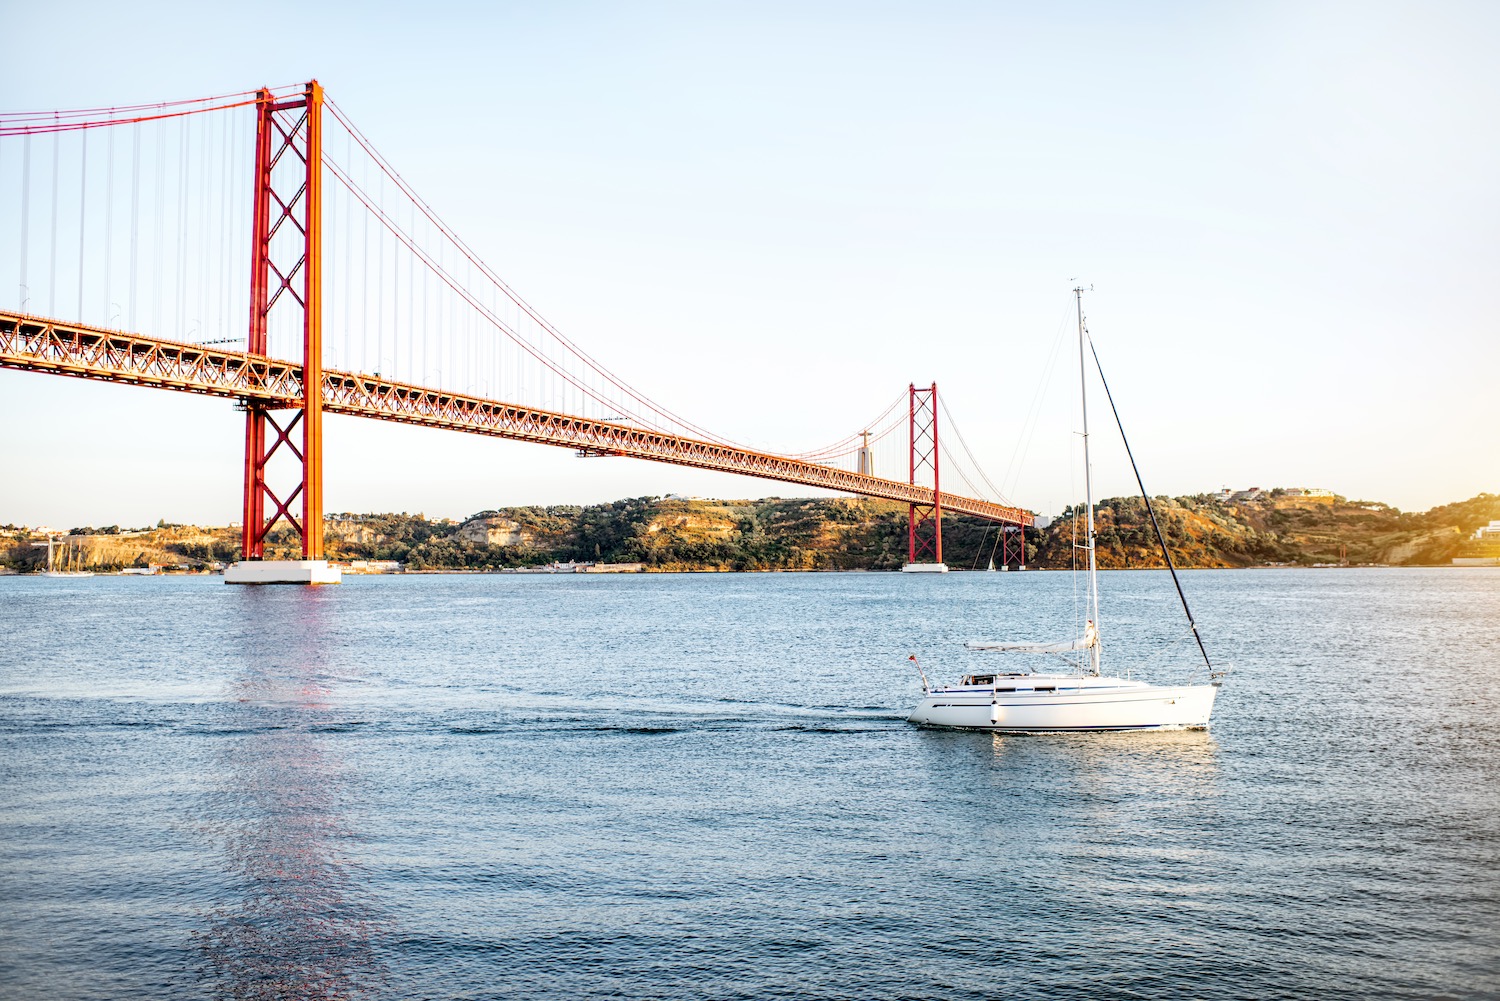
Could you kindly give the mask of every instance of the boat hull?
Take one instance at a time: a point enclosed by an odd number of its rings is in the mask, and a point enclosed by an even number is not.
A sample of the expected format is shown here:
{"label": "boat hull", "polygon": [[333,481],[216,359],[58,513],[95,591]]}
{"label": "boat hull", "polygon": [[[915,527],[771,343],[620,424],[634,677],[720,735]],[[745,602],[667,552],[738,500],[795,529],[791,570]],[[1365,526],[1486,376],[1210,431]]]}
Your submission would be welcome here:
{"label": "boat hull", "polygon": [[1172,686],[1134,686],[1115,690],[1063,692],[1021,692],[993,694],[987,690],[934,691],[927,693],[908,718],[911,723],[940,727],[1021,732],[1045,732],[1192,729],[1207,729],[1218,688],[1212,685]]}

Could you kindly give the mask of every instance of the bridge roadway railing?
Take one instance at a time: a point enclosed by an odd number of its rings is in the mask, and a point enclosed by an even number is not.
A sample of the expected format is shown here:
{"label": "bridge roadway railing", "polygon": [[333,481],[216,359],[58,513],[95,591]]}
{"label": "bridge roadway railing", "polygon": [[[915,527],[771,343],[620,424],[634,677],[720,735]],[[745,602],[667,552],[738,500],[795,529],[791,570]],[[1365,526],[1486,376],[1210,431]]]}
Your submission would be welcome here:
{"label": "bridge roadway railing", "polygon": [[[324,369],[322,377],[323,411],[579,449],[586,454],[625,456],[799,484],[906,503],[933,504],[932,488],[697,439],[401,383],[372,376]],[[302,405],[302,365],[204,345],[175,342],[0,310],[0,367],[196,393],[289,408]],[[940,496],[942,509],[1011,524],[1031,524],[1032,516],[1021,509],[945,492]]]}

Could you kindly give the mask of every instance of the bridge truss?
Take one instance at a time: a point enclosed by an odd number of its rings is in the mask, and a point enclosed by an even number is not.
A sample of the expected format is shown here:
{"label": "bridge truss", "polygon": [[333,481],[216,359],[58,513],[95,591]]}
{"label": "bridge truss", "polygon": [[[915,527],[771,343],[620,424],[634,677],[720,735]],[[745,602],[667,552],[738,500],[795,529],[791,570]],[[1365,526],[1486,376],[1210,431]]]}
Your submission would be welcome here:
{"label": "bridge truss", "polygon": [[[852,472],[823,464],[731,447],[717,443],[345,372],[322,370],[321,411],[564,447],[594,454],[624,456],[804,485],[931,508],[939,501],[933,487]],[[72,324],[9,312],[0,312],[0,368],[40,372],[226,398],[261,411],[303,409],[304,370],[300,363]],[[942,509],[1009,524],[1030,524],[1031,516],[1022,509],[950,493],[942,493]]]}

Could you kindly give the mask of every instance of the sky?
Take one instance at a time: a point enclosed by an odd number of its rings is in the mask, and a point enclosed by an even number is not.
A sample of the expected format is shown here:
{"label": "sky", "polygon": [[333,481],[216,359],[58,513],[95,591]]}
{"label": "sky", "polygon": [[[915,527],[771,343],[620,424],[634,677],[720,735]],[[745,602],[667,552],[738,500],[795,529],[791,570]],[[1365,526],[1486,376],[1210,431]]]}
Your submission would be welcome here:
{"label": "sky", "polygon": [[[261,4],[253,27],[240,8],[198,4],[2,4],[0,27],[38,65],[68,65],[67,74],[11,73],[0,87],[0,111],[44,110],[179,99],[318,78],[358,126],[492,267],[560,329],[632,384],[715,434],[779,451],[800,452],[855,431],[908,384],[935,382],[968,443],[1010,501],[1047,515],[1082,496],[1071,287],[1084,284],[1089,325],[1151,493],[1185,494],[1230,487],[1314,486],[1415,511],[1500,488],[1500,351],[1493,291],[1500,264],[1500,6],[1491,3],[999,4]],[[244,418],[226,401],[0,370],[0,522],[59,526],[238,521]],[[807,488],[358,419],[327,418],[326,510],[422,512],[444,518],[515,504],[591,503],[638,495],[805,496]],[[1132,474],[1104,413],[1092,411],[1098,495],[1134,493]],[[0,274],[0,306],[15,307],[15,279]]]}

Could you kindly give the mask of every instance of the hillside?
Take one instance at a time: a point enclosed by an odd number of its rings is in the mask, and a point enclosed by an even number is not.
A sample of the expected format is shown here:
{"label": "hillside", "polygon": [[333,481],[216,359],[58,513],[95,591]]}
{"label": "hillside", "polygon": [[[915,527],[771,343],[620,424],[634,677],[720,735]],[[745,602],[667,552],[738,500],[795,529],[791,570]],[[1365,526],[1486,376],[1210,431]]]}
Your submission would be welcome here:
{"label": "hillside", "polygon": [[[853,499],[694,500],[647,497],[589,506],[516,507],[480,512],[460,522],[406,514],[337,514],[326,519],[327,556],[336,560],[393,560],[412,570],[499,570],[561,561],[639,563],[647,570],[895,570],[904,562],[906,545],[905,507],[894,503]],[[1204,567],[1335,564],[1447,565],[1457,555],[1493,555],[1469,540],[1475,528],[1500,517],[1500,495],[1487,494],[1420,513],[1405,513],[1384,504],[1274,490],[1226,498],[1214,494],[1153,500],[1179,566]],[[199,569],[238,558],[239,528],[160,524],[153,529],[72,528],[57,556],[73,567],[106,570],[153,564]],[[1137,498],[1114,498],[1098,504],[1099,559],[1107,569],[1162,566],[1143,503]],[[955,568],[983,567],[996,552],[993,526],[965,516],[944,518],[944,559]],[[1072,564],[1075,525],[1070,510],[1042,530],[1027,532],[1028,566],[1064,569]],[[24,572],[45,567],[46,551],[32,544],[42,538],[10,525],[0,527],[0,565]],[[268,557],[294,557],[292,534],[283,529],[274,534]]]}
{"label": "hillside", "polygon": [[[1500,495],[1487,494],[1420,513],[1408,513],[1379,502],[1352,501],[1330,494],[1312,497],[1291,494],[1279,489],[1227,501],[1212,495],[1152,499],[1176,563],[1188,567],[1229,567],[1330,564],[1448,565],[1455,555],[1481,554],[1469,540],[1475,529],[1500,516]],[[1163,564],[1143,503],[1139,498],[1112,498],[1098,504],[1099,565],[1112,568],[1159,567]],[[1037,566],[1062,567],[1070,565],[1074,529],[1071,511],[1066,511],[1038,538]]]}

